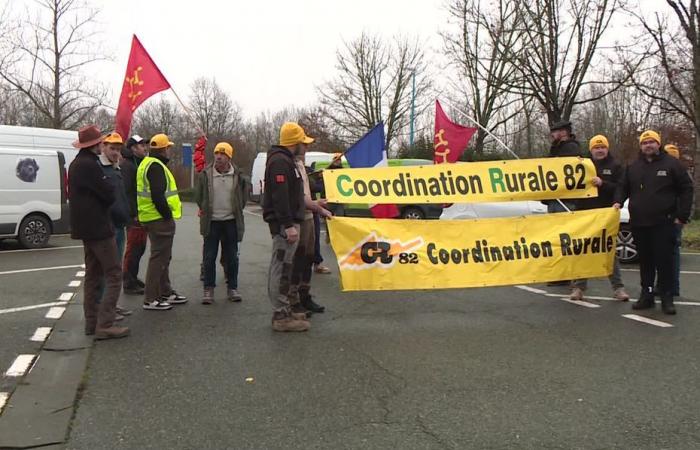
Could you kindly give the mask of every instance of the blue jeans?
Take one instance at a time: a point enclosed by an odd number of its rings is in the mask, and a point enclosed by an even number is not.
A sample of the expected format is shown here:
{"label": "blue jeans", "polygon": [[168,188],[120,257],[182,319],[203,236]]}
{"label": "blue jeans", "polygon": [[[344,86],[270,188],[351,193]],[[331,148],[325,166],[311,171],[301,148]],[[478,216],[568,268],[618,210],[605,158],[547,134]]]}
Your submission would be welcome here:
{"label": "blue jeans", "polygon": [[237,282],[239,266],[238,253],[237,227],[235,220],[227,220],[225,221],[211,221],[209,233],[204,239],[204,288],[212,288],[216,286],[216,261],[220,242],[224,255],[224,270],[225,270],[229,289],[237,289]]}

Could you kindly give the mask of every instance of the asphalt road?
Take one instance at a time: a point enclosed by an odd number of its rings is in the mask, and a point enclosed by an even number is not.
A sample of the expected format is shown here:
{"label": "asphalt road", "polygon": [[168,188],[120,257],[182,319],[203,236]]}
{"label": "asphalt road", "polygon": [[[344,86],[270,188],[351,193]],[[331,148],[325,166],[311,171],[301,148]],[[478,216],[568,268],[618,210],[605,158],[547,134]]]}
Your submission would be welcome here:
{"label": "asphalt road", "polygon": [[[682,290],[688,304],[678,306],[678,316],[666,317],[658,311],[643,314],[673,327],[662,327],[627,319],[631,305],[594,299],[580,306],[560,300],[565,289],[541,286],[418,292],[340,293],[336,274],[314,276],[314,291],[328,312],[314,316],[312,330],[301,334],[277,334],[270,329],[270,308],[265,289],[270,246],[268,231],[259,216],[246,214],[246,236],[241,252],[240,289],[244,303],[228,304],[222,282],[217,290],[217,304],[200,305],[199,265],[202,245],[192,207],[186,204],[185,217],[179,222],[172,268],[174,286],[192,300],[167,312],[140,311],[140,298],[124,297],[123,302],[136,310],[127,320],[133,335],[123,340],[99,342],[94,347],[66,449],[373,448],[431,449],[436,448],[601,448],[700,448],[699,388],[700,288],[700,257],[683,254]],[[54,299],[74,277],[75,269],[0,276],[0,309]],[[1,363],[7,365],[47,310],[0,315]],[[25,253],[0,254],[1,268],[79,264],[80,250],[47,251],[35,260],[19,260]],[[603,298],[611,294],[606,280],[592,281],[588,295]],[[638,273],[630,266],[622,275],[634,297],[638,292]],[[331,267],[335,268],[328,248],[323,248]]]}

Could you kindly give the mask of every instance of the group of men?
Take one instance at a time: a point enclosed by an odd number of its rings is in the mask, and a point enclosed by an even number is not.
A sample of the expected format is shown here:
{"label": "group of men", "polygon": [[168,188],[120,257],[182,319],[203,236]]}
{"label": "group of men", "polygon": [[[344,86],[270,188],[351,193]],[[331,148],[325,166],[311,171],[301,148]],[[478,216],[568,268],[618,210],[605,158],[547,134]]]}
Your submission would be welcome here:
{"label": "group of men", "polygon": [[[79,151],[69,170],[69,183],[72,237],[83,241],[85,260],[84,303],[85,333],[100,339],[120,338],[129,335],[129,329],[115,324],[133,312],[117,305],[123,287],[124,294],[143,295],[143,310],[163,311],[187,302],[187,298],[177,293],[171,286],[169,270],[176,227],[175,220],[181,217],[182,209],[175,178],[167,166],[169,149],[174,145],[165,134],[156,134],[147,142],[136,134],[127,140],[126,147],[119,133],[103,135],[95,125],[80,128],[75,146]],[[244,183],[239,170],[231,163],[233,148],[229,143],[219,143],[215,149],[216,160],[199,178],[196,194],[200,208],[201,233],[204,237],[205,300],[213,301],[214,265],[219,243],[226,252],[228,296],[233,302],[242,300],[237,291],[238,265],[237,243],[242,239],[244,227],[242,211],[245,204]],[[146,242],[150,240],[150,254],[145,283],[138,278],[140,260],[146,250]]]}
{"label": "group of men", "polygon": [[[572,131],[571,122],[556,122],[550,129],[552,141],[549,157],[579,156],[592,158],[598,175],[592,181],[598,188],[598,197],[589,199],[559,201],[547,200],[549,212],[557,212],[608,207],[612,206],[618,209],[629,199],[630,226],[639,257],[641,294],[638,300],[631,308],[637,310],[654,308],[656,294],[661,298],[662,311],[667,314],[675,314],[674,297],[680,296],[680,244],[682,228],[689,220],[693,201],[693,180],[679,159],[679,149],[673,144],[662,145],[660,134],[652,130],[643,131],[639,139],[639,157],[625,168],[610,155],[608,139],[602,135],[594,136],[589,143],[590,155],[585,154]],[[613,298],[622,301],[629,301],[629,295],[625,292],[621,277],[619,261],[615,258],[613,271],[609,278],[613,289]],[[588,280],[572,280],[571,285],[572,291],[570,295],[571,300],[583,300]]]}

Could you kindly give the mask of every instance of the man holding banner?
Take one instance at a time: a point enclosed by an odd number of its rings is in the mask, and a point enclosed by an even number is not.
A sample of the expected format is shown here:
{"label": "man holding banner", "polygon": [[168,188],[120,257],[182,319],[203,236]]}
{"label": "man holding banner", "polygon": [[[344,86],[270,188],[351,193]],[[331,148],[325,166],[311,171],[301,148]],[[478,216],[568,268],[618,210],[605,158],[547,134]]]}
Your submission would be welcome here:
{"label": "man holding banner", "polygon": [[676,314],[673,302],[673,248],[675,237],[674,224],[681,226],[689,221],[693,194],[693,184],[681,163],[661,150],[661,139],[659,134],[652,130],[646,130],[640,137],[640,154],[638,159],[627,167],[623,181],[617,192],[615,207],[619,209],[626,199],[629,198],[630,222],[640,261],[640,279],[642,290],[639,300],[633,305],[633,309],[640,310],[654,308],[654,284],[656,273],[658,273],[662,309],[665,314]]}

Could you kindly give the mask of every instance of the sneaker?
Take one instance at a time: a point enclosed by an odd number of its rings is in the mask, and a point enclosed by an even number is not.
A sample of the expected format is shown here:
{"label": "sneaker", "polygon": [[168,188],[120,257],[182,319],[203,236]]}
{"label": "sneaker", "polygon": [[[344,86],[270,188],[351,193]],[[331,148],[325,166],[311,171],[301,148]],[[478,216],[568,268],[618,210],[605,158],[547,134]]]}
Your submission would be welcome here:
{"label": "sneaker", "polygon": [[625,302],[629,301],[630,297],[623,287],[621,287],[614,290],[613,299],[623,302]]}
{"label": "sneaker", "polygon": [[274,331],[283,332],[301,332],[309,330],[311,326],[309,321],[296,319],[290,314],[282,312],[277,312],[273,314],[272,321],[272,327]]}
{"label": "sneaker", "polygon": [[123,290],[124,294],[129,295],[143,295],[145,291],[142,287],[136,285],[128,286],[124,285]]}
{"label": "sneaker", "polygon": [[214,301],[214,289],[212,288],[204,288],[204,292],[203,296],[202,301],[201,303],[207,305],[212,304]]}
{"label": "sneaker", "polygon": [[239,292],[235,289],[228,289],[228,299],[233,302],[240,302],[242,301],[242,297]]}
{"label": "sneaker", "polygon": [[574,301],[579,301],[583,300],[583,290],[580,288],[574,287],[576,288],[573,288],[569,298]]}
{"label": "sneaker", "polygon": [[162,295],[161,300],[166,302],[172,305],[179,304],[183,304],[187,302],[187,297],[180,295],[175,291],[173,291],[168,295]]}
{"label": "sneaker", "polygon": [[114,320],[116,322],[124,320],[125,316],[122,315],[116,312]]}
{"label": "sneaker", "polygon": [[168,310],[172,308],[171,304],[165,301],[155,300],[148,302],[144,302],[143,307],[144,310]]}
{"label": "sneaker", "polygon": [[102,340],[120,338],[128,336],[130,332],[129,328],[125,327],[112,326],[108,328],[97,328],[95,331],[95,339]]}
{"label": "sneaker", "polygon": [[318,274],[330,274],[331,272],[331,270],[327,267],[320,264],[318,264],[314,266],[314,272]]}
{"label": "sneaker", "polygon": [[123,316],[127,316],[132,315],[133,312],[130,310],[117,305],[116,308],[116,313],[121,315]]}

